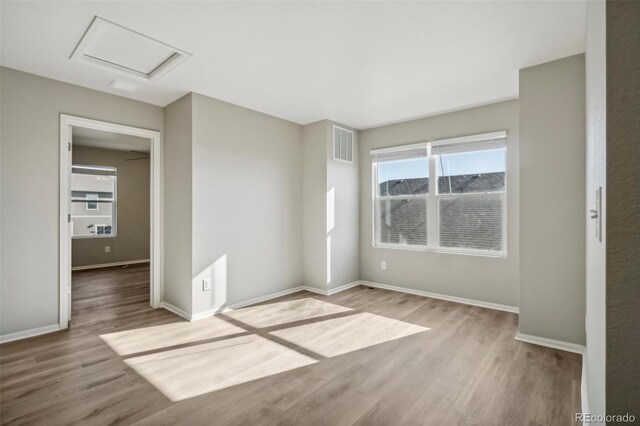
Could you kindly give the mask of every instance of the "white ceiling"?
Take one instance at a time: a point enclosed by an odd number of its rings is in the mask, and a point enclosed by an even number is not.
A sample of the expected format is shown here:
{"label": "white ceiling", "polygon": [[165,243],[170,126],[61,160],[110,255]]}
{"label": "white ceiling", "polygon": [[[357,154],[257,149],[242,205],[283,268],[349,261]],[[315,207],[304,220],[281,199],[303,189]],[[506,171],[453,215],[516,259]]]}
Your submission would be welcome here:
{"label": "white ceiling", "polygon": [[159,44],[151,39],[143,37],[135,33],[118,26],[97,20],[103,24],[97,27],[93,36],[84,47],[84,53],[93,57],[116,64],[121,64],[132,70],[145,74],[149,74],[156,68],[174,54],[173,50],[167,46]]}
{"label": "white ceiling", "polygon": [[[584,52],[586,10],[585,1],[467,2],[157,2],[61,2],[1,1],[1,64],[5,66],[163,106],[192,91],[303,124],[327,118],[358,128],[363,128],[518,97],[518,69]],[[137,83],[141,88],[129,94],[107,86],[117,74],[68,59],[95,14],[99,16],[191,53],[193,57],[154,84]]]}
{"label": "white ceiling", "polygon": [[73,145],[126,151],[150,152],[150,140],[145,138],[123,134],[79,127],[72,127],[72,141]]}

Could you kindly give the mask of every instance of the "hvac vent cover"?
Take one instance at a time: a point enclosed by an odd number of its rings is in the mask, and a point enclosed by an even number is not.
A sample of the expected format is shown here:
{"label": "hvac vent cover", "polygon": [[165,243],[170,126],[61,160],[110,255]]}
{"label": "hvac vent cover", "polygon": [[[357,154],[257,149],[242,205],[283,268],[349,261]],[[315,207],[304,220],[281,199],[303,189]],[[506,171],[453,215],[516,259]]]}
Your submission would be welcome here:
{"label": "hvac vent cover", "polygon": [[144,82],[154,82],[189,58],[191,54],[104,19],[96,15],[71,55],[70,59],[94,65],[120,73]]}
{"label": "hvac vent cover", "polygon": [[349,163],[353,163],[353,132],[349,130],[337,126],[333,126],[333,159],[336,161],[340,161]]}

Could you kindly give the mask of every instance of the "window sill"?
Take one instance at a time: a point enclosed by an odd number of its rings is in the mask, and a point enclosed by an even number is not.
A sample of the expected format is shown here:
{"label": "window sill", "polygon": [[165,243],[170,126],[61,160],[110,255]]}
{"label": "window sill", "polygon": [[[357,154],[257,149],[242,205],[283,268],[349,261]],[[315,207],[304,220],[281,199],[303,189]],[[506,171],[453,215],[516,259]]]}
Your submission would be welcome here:
{"label": "window sill", "polygon": [[398,250],[411,251],[428,252],[444,254],[463,255],[480,257],[499,258],[507,258],[507,252],[495,252],[472,250],[465,250],[441,248],[432,248],[424,246],[399,245],[393,244],[373,244],[373,248],[384,249]]}
{"label": "window sill", "polygon": [[109,234],[111,235],[97,235],[77,236],[71,236],[72,240],[76,240],[76,239],[80,240],[91,239],[96,239],[115,238],[116,236],[117,235],[113,235]]}

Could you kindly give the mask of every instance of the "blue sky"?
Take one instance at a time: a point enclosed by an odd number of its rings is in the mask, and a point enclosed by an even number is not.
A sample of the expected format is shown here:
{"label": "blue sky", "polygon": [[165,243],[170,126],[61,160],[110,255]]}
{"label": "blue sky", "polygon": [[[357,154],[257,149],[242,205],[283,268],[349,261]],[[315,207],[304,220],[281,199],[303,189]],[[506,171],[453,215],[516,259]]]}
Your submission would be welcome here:
{"label": "blue sky", "polygon": [[[487,173],[505,171],[505,149],[490,150],[462,153],[448,154],[436,157],[437,173],[440,175],[450,176],[478,173]],[[426,177],[428,177],[428,161],[425,157],[412,159],[381,163],[379,164],[378,169],[380,183],[391,180]],[[444,173],[440,172],[444,169]]]}

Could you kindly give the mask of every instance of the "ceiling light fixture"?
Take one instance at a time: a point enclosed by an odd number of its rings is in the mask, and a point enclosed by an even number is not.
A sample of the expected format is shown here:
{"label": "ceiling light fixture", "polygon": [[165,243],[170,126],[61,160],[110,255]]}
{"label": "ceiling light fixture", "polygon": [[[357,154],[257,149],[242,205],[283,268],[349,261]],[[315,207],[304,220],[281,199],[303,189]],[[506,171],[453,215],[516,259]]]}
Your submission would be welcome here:
{"label": "ceiling light fixture", "polygon": [[117,79],[112,81],[109,85],[111,87],[120,90],[128,92],[134,92],[139,88],[135,84],[124,81]]}

